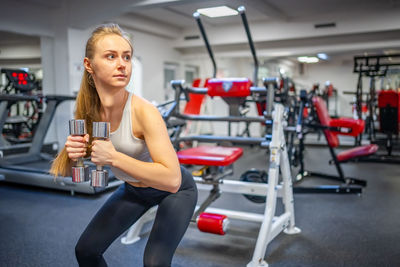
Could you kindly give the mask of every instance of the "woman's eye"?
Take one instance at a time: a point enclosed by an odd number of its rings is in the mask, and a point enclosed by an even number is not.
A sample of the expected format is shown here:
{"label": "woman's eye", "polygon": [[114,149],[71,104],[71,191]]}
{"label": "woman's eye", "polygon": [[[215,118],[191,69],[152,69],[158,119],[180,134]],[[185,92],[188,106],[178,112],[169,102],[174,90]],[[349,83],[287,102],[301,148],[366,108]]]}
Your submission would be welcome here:
{"label": "woman's eye", "polygon": [[114,55],[112,54],[110,54],[108,55],[107,56],[108,59],[113,59],[114,57]]}
{"label": "woman's eye", "polygon": [[126,55],[124,58],[126,59],[124,60],[130,60],[131,58],[131,56],[130,55]]}

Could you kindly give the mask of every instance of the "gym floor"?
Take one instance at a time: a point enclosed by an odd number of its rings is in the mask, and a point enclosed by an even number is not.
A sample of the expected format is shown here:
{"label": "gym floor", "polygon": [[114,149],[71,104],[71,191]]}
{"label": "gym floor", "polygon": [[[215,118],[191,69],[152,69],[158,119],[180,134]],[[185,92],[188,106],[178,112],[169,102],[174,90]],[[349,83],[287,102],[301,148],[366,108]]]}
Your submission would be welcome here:
{"label": "gym floor", "polygon": [[[296,224],[303,232],[292,236],[281,233],[271,243],[267,250],[266,261],[272,266],[400,266],[400,252],[398,244],[400,237],[400,208],[400,168],[393,164],[371,163],[351,163],[342,165],[346,175],[367,180],[368,184],[361,196],[353,195],[319,194],[295,194],[295,210]],[[79,194],[72,196],[67,192],[56,191],[1,182],[0,187],[0,266],[77,266],[74,254],[74,247],[85,226],[112,192],[110,191],[95,196]],[[175,254],[172,266],[245,266],[251,259],[259,227],[258,223],[231,221],[229,232],[224,237],[200,232],[192,224],[187,231]],[[142,266],[142,255],[148,236],[145,231],[138,243],[123,246],[118,238],[104,254],[109,266]],[[262,168],[267,161],[266,151],[256,148],[247,148],[244,155],[235,166],[235,175],[231,179],[236,179],[250,167]],[[324,147],[312,147],[306,149],[306,165],[311,170],[335,173],[335,167],[328,165],[329,151]],[[263,212],[263,205],[252,203],[242,196],[231,194],[223,194],[212,206],[246,211]],[[315,178],[308,178],[304,183],[313,183],[326,182]],[[199,200],[205,199],[206,193],[201,192]],[[283,209],[279,200],[278,212]],[[146,230],[151,228],[150,222]]]}

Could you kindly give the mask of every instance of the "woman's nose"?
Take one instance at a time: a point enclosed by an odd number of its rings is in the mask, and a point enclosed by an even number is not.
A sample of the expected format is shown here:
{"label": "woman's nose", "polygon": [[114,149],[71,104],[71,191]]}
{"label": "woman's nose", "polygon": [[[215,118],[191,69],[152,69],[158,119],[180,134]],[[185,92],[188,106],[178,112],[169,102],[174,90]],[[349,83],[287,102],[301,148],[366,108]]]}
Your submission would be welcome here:
{"label": "woman's nose", "polygon": [[118,68],[125,68],[126,67],[126,63],[124,59],[120,57],[118,61]]}

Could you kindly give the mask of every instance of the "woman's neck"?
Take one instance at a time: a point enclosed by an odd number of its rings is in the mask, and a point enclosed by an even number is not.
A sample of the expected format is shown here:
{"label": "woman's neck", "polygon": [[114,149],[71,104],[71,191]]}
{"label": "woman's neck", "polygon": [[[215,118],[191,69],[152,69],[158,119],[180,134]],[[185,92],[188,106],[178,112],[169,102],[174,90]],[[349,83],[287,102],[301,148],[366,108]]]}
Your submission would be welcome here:
{"label": "woman's neck", "polygon": [[120,118],[120,113],[121,113],[124,107],[129,94],[124,88],[122,88],[114,90],[103,90],[99,88],[97,90],[101,103],[102,108],[101,112],[102,118],[103,120],[112,122],[115,116]]}

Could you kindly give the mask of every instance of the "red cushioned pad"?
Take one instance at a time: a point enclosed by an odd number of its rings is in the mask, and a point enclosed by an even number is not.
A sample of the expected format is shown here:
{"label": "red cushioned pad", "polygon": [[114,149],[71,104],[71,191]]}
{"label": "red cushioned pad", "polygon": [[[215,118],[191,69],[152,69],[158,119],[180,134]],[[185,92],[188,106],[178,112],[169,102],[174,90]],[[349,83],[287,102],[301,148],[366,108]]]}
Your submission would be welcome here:
{"label": "red cushioned pad", "polygon": [[396,108],[397,107],[399,107],[400,97],[399,93],[395,91],[391,90],[386,90],[388,91],[379,91],[378,96],[378,107],[380,108],[384,108],[388,106]]}
{"label": "red cushioned pad", "polygon": [[375,144],[369,144],[371,145],[367,145],[356,147],[352,149],[346,150],[338,154],[337,157],[338,161],[341,162],[347,161],[354,158],[366,156],[373,154],[378,150],[378,146]]}
{"label": "red cushioned pad", "polygon": [[[318,118],[322,126],[330,126],[330,121],[331,121],[325,101],[320,97],[316,96],[315,95],[312,99],[313,104],[316,110]],[[339,139],[336,134],[332,131],[328,130],[324,130],[324,133],[326,137],[327,142],[329,146],[335,148],[335,147],[339,146]]]}
{"label": "red cushioned pad", "polygon": [[220,79],[214,78],[209,80],[208,81],[206,86],[208,89],[208,95],[214,97],[212,96],[229,97],[245,97],[250,95],[250,89],[252,82],[247,78],[224,78]]}
{"label": "red cushioned pad", "polygon": [[231,164],[237,160],[243,153],[243,148],[231,147],[209,146],[198,146],[200,147],[191,148],[183,150],[177,152],[178,158],[181,164],[201,165],[214,166],[226,166]]}
{"label": "red cushioned pad", "polygon": [[349,132],[341,131],[340,134],[343,135],[357,136],[363,132],[364,131],[365,123],[364,121],[360,119],[344,118],[341,118],[337,119],[331,119],[328,126],[335,127],[347,128],[351,129],[351,132]]}

